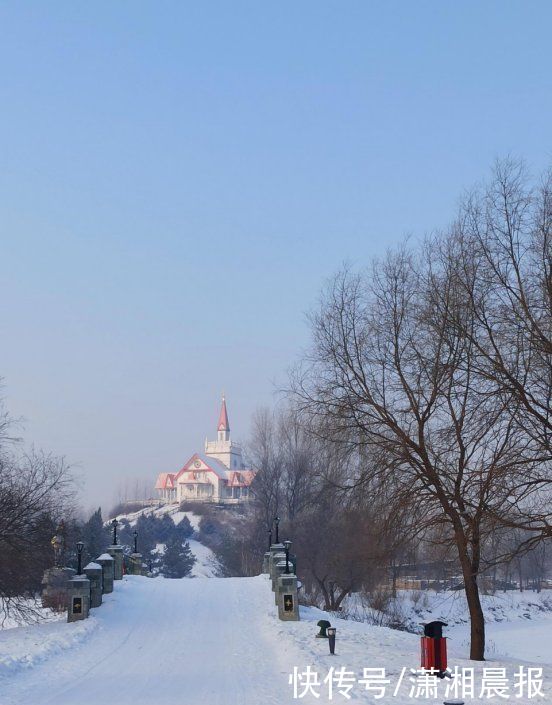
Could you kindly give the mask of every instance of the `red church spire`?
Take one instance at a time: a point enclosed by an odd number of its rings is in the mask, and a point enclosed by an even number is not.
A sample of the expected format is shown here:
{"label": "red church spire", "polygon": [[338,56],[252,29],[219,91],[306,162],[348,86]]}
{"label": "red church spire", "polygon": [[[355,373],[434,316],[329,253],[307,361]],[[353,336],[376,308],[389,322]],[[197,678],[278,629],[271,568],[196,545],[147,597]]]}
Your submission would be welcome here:
{"label": "red church spire", "polygon": [[223,394],[222,399],[222,404],[220,413],[219,418],[218,427],[217,431],[224,431],[229,432],[230,430],[225,398]]}

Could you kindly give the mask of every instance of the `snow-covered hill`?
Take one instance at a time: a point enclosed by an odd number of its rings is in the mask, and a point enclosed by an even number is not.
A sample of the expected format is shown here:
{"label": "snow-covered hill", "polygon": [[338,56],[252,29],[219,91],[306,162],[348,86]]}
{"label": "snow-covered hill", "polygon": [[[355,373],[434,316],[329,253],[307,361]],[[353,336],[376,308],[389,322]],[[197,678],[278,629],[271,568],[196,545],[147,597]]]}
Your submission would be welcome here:
{"label": "snow-covered hill", "polygon": [[[221,574],[221,569],[215,555],[211,549],[201,543],[197,539],[197,534],[201,517],[191,511],[180,511],[179,505],[163,505],[155,508],[150,507],[146,507],[131,513],[125,514],[120,514],[116,517],[118,521],[127,520],[133,527],[141,515],[153,514],[159,517],[166,515],[170,516],[176,525],[180,523],[186,516],[189,520],[194,533],[188,542],[191,550],[197,560],[192,570],[190,577],[215,577]],[[163,552],[163,547],[161,544],[158,548],[158,552]]]}
{"label": "snow-covered hill", "polygon": [[[331,666],[351,671],[351,702],[371,702],[374,692],[367,693],[361,680],[364,668],[386,668],[386,678],[391,681],[380,703],[404,705],[420,702],[412,688],[409,669],[418,667],[419,639],[412,634],[329,617],[339,631],[335,657],[329,655],[327,641],[315,639],[316,621],[329,616],[314,608],[301,608],[301,623],[285,623],[278,621],[269,582],[265,575],[252,578],[197,578],[193,580],[172,580],[127,576],[85,622],[69,624],[62,622],[8,630],[0,634],[0,696],[2,705],[74,705],[81,702],[103,705],[281,705],[294,702],[290,673],[304,674],[308,666],[318,674],[319,684],[311,689],[321,697],[317,698],[311,693],[300,699],[305,703],[349,702],[339,691],[337,680],[325,680]],[[475,667],[476,682],[481,682],[482,667],[505,667],[512,686],[512,700],[522,705],[538,702],[552,703],[552,653],[543,668],[545,699],[514,698],[513,681],[520,661],[509,659],[481,664],[465,661],[462,646],[453,640],[450,645],[450,666]],[[446,684],[439,681],[437,703],[443,702]],[[334,685],[333,699],[328,697],[330,682]],[[302,682],[298,678],[298,693],[302,692]],[[476,698],[474,704],[488,700]]]}

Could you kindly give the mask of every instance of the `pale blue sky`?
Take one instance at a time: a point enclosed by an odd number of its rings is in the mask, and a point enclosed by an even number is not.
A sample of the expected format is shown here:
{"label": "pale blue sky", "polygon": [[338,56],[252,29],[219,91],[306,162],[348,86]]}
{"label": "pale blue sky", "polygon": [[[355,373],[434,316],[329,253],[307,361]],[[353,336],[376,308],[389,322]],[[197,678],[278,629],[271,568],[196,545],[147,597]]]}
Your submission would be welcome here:
{"label": "pale blue sky", "polygon": [[78,464],[86,483],[85,506],[110,505],[118,478],[151,476],[178,468],[215,428],[221,390],[226,390],[234,435],[245,440],[254,408],[272,401],[274,387],[307,340],[305,317],[324,281],[345,260],[362,264],[408,233],[418,236],[449,221],[461,191],[486,175],[495,156],[523,155],[537,172],[551,160],[552,4],[548,2],[238,2],[37,2],[0,2],[0,149],[1,327],[0,366],[6,400],[13,414],[26,416],[25,438]]}

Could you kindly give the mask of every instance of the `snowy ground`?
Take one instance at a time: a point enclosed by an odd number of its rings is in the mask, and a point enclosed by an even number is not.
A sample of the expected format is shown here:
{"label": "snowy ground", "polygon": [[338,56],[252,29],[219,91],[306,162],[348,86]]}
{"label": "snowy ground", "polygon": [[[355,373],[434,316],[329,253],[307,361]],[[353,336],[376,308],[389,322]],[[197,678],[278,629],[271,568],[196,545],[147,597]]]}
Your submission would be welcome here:
{"label": "snowy ground", "polygon": [[191,512],[180,512],[178,504],[165,504],[155,507],[147,506],[133,512],[120,514],[116,516],[117,521],[127,520],[133,527],[139,516],[153,514],[160,517],[166,514],[171,515],[176,525],[182,520],[184,516],[188,516],[194,530],[197,530],[200,518]]}
{"label": "snowy ground", "polygon": [[[540,593],[512,591],[481,596],[486,621],[487,651],[488,658],[516,657],[541,663],[552,663],[552,640],[545,635],[552,635],[552,590],[544,590]],[[433,591],[399,591],[396,599],[388,607],[391,616],[397,621],[401,622],[411,631],[419,632],[419,624],[437,619],[446,622],[449,626],[446,632],[450,645],[454,644],[456,651],[466,657],[469,653],[469,620],[465,594],[461,591],[452,591],[437,593]],[[360,621],[378,622],[379,616],[357,595],[353,595],[346,604],[347,617]]]}
{"label": "snowy ground", "polygon": [[24,600],[28,610],[32,610],[33,614],[28,614],[22,617],[11,610],[6,610],[0,599],[0,630],[10,629],[26,625],[26,624],[38,622],[46,622],[57,621],[63,618],[63,615],[59,614],[48,608],[43,608],[40,599],[29,599]]}
{"label": "snowy ground", "polygon": [[[301,674],[309,665],[323,681],[330,667],[350,669],[354,678],[360,678],[364,667],[386,667],[390,683],[380,703],[411,704],[425,699],[410,697],[409,667],[418,668],[418,638],[412,634],[329,617],[339,630],[335,657],[329,655],[327,641],[315,639],[316,621],[327,615],[314,608],[302,608],[300,623],[279,622],[268,580],[264,575],[254,578],[197,578],[193,580],[150,579],[128,575],[86,622],[69,624],[61,622],[7,630],[0,634],[0,702],[4,705],[76,705],[79,701],[100,705],[282,705],[295,701],[288,679],[295,666]],[[455,638],[449,647],[451,666],[475,667],[477,683],[483,667],[505,667],[511,682],[519,661],[510,659],[479,664],[463,660],[463,648]],[[512,689],[511,699],[521,705],[537,702],[552,703],[552,649],[543,662],[545,699],[516,698]],[[304,703],[349,702],[336,688],[330,702],[327,683],[312,688],[320,697],[309,694],[299,701]],[[365,692],[363,684],[353,681],[349,695],[352,702],[371,702],[374,694]],[[446,684],[440,681],[437,702],[443,702]],[[407,669],[396,696],[392,695],[403,669]],[[496,697],[490,700],[476,698],[473,703],[502,702]]]}
{"label": "snowy ground", "polygon": [[203,544],[196,540],[191,538],[188,541],[190,548],[196,558],[196,562],[193,567],[191,573],[192,577],[198,577],[213,578],[220,574],[220,567],[216,558],[212,550]]}

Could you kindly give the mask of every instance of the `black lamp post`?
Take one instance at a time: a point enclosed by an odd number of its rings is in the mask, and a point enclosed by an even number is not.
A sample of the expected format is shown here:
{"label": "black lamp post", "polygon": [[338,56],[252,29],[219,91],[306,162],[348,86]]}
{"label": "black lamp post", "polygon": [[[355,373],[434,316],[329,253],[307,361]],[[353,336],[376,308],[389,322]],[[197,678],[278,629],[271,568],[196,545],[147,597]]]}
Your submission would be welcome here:
{"label": "black lamp post", "polygon": [[118,522],[116,518],[114,518],[111,523],[113,530],[113,545],[117,545],[117,527],[119,522]]}
{"label": "black lamp post", "polygon": [[286,557],[286,562],[285,575],[290,574],[289,565],[289,552],[292,542],[289,540],[285,540],[283,543],[284,545]]}
{"label": "black lamp post", "polygon": [[268,529],[268,548],[269,552],[272,544],[272,529]]}
{"label": "black lamp post", "polygon": [[274,523],[276,528],[276,534],[275,539],[276,544],[280,543],[279,542],[279,527],[280,519],[277,515],[274,519]]}
{"label": "black lamp post", "polygon": [[137,541],[138,533],[136,530],[133,532],[134,542],[134,553],[138,553],[137,548]]}
{"label": "black lamp post", "polygon": [[77,551],[78,563],[77,574],[80,575],[82,574],[82,552],[84,547],[84,543],[82,541],[78,541],[76,545]]}

